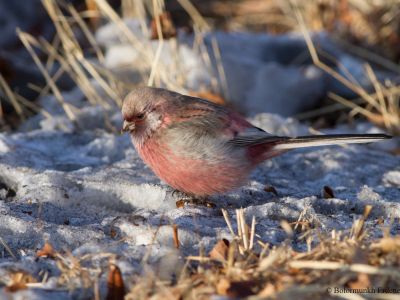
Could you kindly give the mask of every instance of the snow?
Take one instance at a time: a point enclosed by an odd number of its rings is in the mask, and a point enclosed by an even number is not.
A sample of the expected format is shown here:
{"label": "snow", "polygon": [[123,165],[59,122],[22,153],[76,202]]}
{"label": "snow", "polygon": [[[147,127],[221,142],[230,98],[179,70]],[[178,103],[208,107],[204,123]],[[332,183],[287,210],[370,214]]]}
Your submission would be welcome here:
{"label": "snow", "polygon": [[[129,136],[117,133],[122,123],[119,109],[88,105],[80,89],[76,88],[64,94],[67,102],[78,108],[75,122],[68,119],[52,95],[43,97],[40,104],[53,118],[48,118],[42,113],[30,118],[14,133],[0,133],[0,236],[17,258],[16,262],[0,242],[0,276],[7,276],[15,270],[22,270],[41,280],[44,269],[50,276],[43,288],[32,288],[12,294],[13,299],[80,299],[92,293],[78,280],[62,284],[59,280],[60,271],[54,260],[36,257],[36,252],[47,240],[57,250],[81,258],[86,254],[85,267],[106,267],[110,256],[115,257],[125,279],[134,274],[139,275],[151,269],[166,280],[179,273],[186,255],[197,255],[201,249],[209,251],[220,238],[232,238],[221,213],[221,208],[227,209],[235,228],[235,208],[244,207],[247,218],[256,217],[257,223],[256,231],[260,240],[275,245],[286,239],[286,234],[280,225],[281,220],[295,221],[302,215],[325,232],[350,229],[353,219],[361,215],[366,204],[374,205],[368,224],[372,235],[380,235],[380,229],[372,225],[377,217],[383,217],[387,226],[391,217],[400,218],[400,158],[385,150],[398,146],[398,140],[376,144],[296,150],[264,162],[253,172],[246,185],[227,194],[213,196],[209,200],[216,204],[216,209],[196,206],[175,207],[181,196],[159,180],[143,162],[131,144]],[[306,50],[304,43],[298,36],[275,37],[262,35],[216,33],[216,37],[222,54],[231,100],[235,107],[246,113],[253,124],[275,134],[296,136],[308,134],[308,127],[287,116],[315,105],[335,82],[313,66],[309,61],[293,64],[293,60]],[[115,36],[112,24],[98,31],[96,38],[106,49],[106,64],[116,72],[137,71],[133,67],[141,57],[123,38]],[[185,90],[200,89],[211,84],[215,70],[209,70],[197,51],[188,43],[180,46],[176,54],[186,75]],[[331,53],[343,58],[343,63],[359,71],[360,62],[345,55],[328,41],[324,44]],[[374,126],[361,123],[352,128],[344,125],[329,132],[379,132]],[[161,57],[162,63],[172,69],[174,45],[168,42]],[[321,195],[324,186],[332,187],[335,198],[326,199]],[[173,224],[178,226],[180,250],[174,248]],[[127,21],[128,26],[140,37],[141,33],[139,22]],[[103,296],[106,288],[106,274],[100,274],[100,289]],[[264,191],[266,186],[274,186],[279,195]],[[114,131],[104,124],[106,114]],[[10,296],[4,290],[0,290],[0,299]],[[148,43],[153,50],[157,48],[157,41]],[[210,47],[212,36],[206,38],[206,47]],[[171,71],[171,78],[178,78],[179,72]],[[392,224],[392,232],[398,232],[398,225]],[[327,38],[323,36],[317,37],[324,42]]]}
{"label": "snow", "polygon": [[[183,263],[182,257],[189,254],[196,255],[203,246],[207,251],[222,237],[230,238],[230,234],[219,209],[226,208],[234,221],[234,209],[244,207],[247,218],[255,216],[257,220],[257,231],[261,240],[275,244],[285,239],[285,234],[280,225],[281,220],[295,221],[303,211],[308,219],[318,223],[324,231],[349,229],[355,216],[362,214],[365,204],[374,205],[370,222],[381,215],[386,219],[400,217],[400,158],[391,155],[366,145],[342,147],[331,147],[293,151],[263,163],[252,174],[248,184],[238,190],[210,198],[217,208],[194,207],[176,208],[175,202],[180,199],[170,188],[161,182],[139,158],[127,135],[114,134],[99,128],[95,130],[74,130],[74,132],[46,129],[11,134],[1,133],[0,181],[2,189],[0,205],[0,235],[23,264],[15,264],[7,251],[0,261],[0,270],[6,272],[10,263],[16,268],[22,268],[38,278],[40,269],[47,268],[55,269],[50,277],[59,275],[53,260],[35,259],[35,252],[47,240],[58,250],[67,249],[80,258],[84,254],[114,253],[118,255],[118,263],[126,265],[122,269],[124,276],[142,272],[141,262],[145,253],[150,252],[148,263],[161,270],[164,277],[168,277],[177,270],[174,266]],[[294,120],[264,113],[251,120],[255,125],[278,134],[304,134],[307,128]],[[51,297],[47,294],[52,292],[32,289],[30,294],[23,290],[15,297]],[[179,229],[180,251],[174,250],[172,224],[177,224]],[[322,188],[327,185],[334,190],[335,198],[325,199],[321,197]],[[275,186],[279,196],[264,191],[266,185]],[[6,191],[11,189],[16,193],[6,196]],[[66,292],[56,291],[62,297],[67,297]],[[89,265],[97,264],[94,258],[88,261]],[[374,232],[380,234],[377,227]]]}

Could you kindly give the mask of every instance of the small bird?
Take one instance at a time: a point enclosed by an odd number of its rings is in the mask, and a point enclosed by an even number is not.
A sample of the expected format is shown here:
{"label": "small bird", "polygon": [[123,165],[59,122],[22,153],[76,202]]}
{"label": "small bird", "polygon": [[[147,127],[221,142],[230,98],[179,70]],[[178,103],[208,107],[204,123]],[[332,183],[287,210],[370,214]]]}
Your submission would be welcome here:
{"label": "small bird", "polygon": [[274,135],[254,126],[238,114],[226,108],[203,99],[187,96],[161,88],[141,87],[135,89],[127,95],[123,102],[122,113],[124,120],[122,132],[130,132],[133,144],[144,161],[154,172],[161,179],[174,188],[189,195],[196,197],[206,197],[214,194],[226,192],[241,186],[245,183],[251,171],[262,162],[292,149],[308,147],[354,143],[367,143],[392,138],[384,134],[347,134],[291,137]]}

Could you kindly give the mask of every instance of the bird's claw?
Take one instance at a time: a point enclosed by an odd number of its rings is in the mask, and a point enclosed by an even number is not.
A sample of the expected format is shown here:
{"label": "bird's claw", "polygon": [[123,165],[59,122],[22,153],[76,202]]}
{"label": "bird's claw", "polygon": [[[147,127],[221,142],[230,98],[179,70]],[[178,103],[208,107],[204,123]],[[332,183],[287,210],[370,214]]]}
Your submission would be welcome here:
{"label": "bird's claw", "polygon": [[181,208],[187,205],[201,206],[209,208],[215,208],[216,206],[216,204],[205,199],[193,198],[194,197],[189,197],[187,198],[178,200],[176,203],[176,207],[179,208]]}

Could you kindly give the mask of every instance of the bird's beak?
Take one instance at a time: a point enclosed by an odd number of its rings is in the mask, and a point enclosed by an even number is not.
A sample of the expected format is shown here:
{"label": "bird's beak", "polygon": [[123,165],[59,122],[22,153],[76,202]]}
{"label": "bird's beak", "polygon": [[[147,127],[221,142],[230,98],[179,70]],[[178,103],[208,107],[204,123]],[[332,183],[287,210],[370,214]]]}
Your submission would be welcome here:
{"label": "bird's beak", "polygon": [[121,130],[121,134],[122,134],[129,131],[130,132],[134,130],[135,128],[135,123],[126,121],[127,120],[124,120],[123,125]]}

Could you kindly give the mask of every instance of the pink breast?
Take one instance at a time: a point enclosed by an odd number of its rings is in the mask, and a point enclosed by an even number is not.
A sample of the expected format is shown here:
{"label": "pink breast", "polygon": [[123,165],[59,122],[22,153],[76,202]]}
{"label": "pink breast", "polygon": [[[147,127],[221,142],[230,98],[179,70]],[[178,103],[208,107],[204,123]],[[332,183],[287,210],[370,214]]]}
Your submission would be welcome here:
{"label": "pink breast", "polygon": [[228,191],[240,186],[244,183],[247,178],[250,169],[232,161],[233,162],[225,161],[222,163],[212,163],[202,160],[196,160],[177,156],[171,151],[167,147],[159,145],[156,141],[150,139],[141,147],[137,147],[138,152],[144,161],[150,166],[157,176],[174,188],[189,194],[200,196],[205,196]]}

